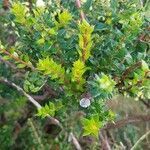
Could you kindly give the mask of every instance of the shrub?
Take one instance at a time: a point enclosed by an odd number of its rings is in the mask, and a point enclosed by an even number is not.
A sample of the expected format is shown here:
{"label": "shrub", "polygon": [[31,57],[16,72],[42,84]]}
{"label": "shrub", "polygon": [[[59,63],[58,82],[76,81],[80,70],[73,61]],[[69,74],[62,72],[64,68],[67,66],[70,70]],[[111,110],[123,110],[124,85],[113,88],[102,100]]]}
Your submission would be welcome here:
{"label": "shrub", "polygon": [[[56,147],[59,140],[62,145],[66,138],[62,139],[66,133],[75,133],[77,137],[90,134],[98,137],[100,130],[110,121],[114,120],[115,114],[107,107],[106,102],[115,95],[121,94],[125,96],[132,96],[140,100],[150,98],[149,77],[148,54],[147,47],[148,49],[147,41],[141,37],[147,34],[143,32],[148,27],[148,19],[145,14],[145,7],[140,5],[137,1],[120,0],[106,1],[99,0],[95,1],[88,0],[82,3],[82,7],[79,5],[76,6],[73,1],[50,2],[46,2],[41,5],[34,3],[28,4],[20,1],[11,3],[11,7],[6,24],[14,34],[16,38],[15,44],[9,45],[3,38],[1,42],[0,54],[3,60],[9,61],[17,66],[17,71],[24,75],[20,77],[20,83],[14,73],[12,69],[9,74],[2,73],[5,68],[1,67],[1,82],[7,77],[9,82],[13,81],[17,85],[24,88],[20,91],[29,99],[31,99],[30,94],[36,101],[37,95],[45,94],[43,102],[39,102],[43,106],[38,108],[37,112],[32,113],[43,118],[48,117],[54,121],[54,117],[58,119],[63,129],[57,138],[53,139],[53,146]],[[3,85],[1,85],[1,93],[5,92]],[[29,124],[34,128],[31,119]],[[34,135],[39,134],[34,130]],[[85,113],[79,113],[80,111]],[[83,126],[83,132],[81,129]],[[43,141],[46,143],[49,141]]]}

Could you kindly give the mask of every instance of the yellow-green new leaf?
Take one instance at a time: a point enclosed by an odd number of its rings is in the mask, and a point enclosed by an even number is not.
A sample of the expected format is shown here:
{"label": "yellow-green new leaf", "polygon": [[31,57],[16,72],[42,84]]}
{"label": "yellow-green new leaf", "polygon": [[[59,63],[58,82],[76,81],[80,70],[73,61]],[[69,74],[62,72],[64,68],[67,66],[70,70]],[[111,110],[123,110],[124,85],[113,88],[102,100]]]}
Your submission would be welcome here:
{"label": "yellow-green new leaf", "polygon": [[86,33],[86,32],[90,34],[93,32],[94,28],[94,26],[92,26],[85,20],[83,20],[79,25],[79,29],[82,34]]}
{"label": "yellow-green new leaf", "polygon": [[60,82],[62,83],[64,80],[65,74],[65,70],[59,63],[58,65],[55,61],[54,63],[54,60],[51,58],[48,57],[44,59],[40,59],[37,65],[37,69],[40,71],[41,71],[46,75],[50,75],[52,79],[59,79],[59,83]]}
{"label": "yellow-green new leaf", "polygon": [[27,10],[26,6],[22,4],[19,2],[15,3],[13,3],[12,8],[11,10],[13,14],[14,14],[16,18],[15,17],[15,21],[21,24],[24,24],[26,21],[25,17],[26,17]]}
{"label": "yellow-green new leaf", "polygon": [[72,17],[71,12],[70,14],[68,10],[64,10],[63,12],[58,14],[58,21],[55,22],[57,28],[58,27],[64,27],[69,24],[69,23],[72,19]]}
{"label": "yellow-green new leaf", "polygon": [[94,26],[91,26],[87,21],[83,20],[83,22],[79,24],[80,35],[79,33],[78,37],[79,35],[79,47],[80,49],[79,54],[82,59],[83,62],[84,60],[84,62],[89,59],[89,58],[91,55],[92,39],[92,33],[94,29]]}
{"label": "yellow-green new leaf", "polygon": [[82,86],[85,82],[85,79],[83,79],[83,75],[87,69],[84,63],[79,59],[80,60],[75,61],[73,65],[72,72],[72,80],[73,82],[77,82],[78,84]]}
{"label": "yellow-green new leaf", "polygon": [[55,103],[49,102],[49,104],[47,104],[41,108],[39,109],[38,110],[37,116],[39,116],[43,118],[44,118],[49,115],[52,117],[56,114],[55,113],[56,109],[54,104]]}
{"label": "yellow-green new leaf", "polygon": [[100,82],[100,87],[101,89],[106,91],[107,92],[111,93],[115,87],[116,83],[110,76],[103,74],[102,73],[101,78],[97,77],[97,80],[99,84]]}
{"label": "yellow-green new leaf", "polygon": [[83,136],[90,135],[94,135],[92,136],[98,137],[100,128],[101,126],[101,122],[99,120],[99,116],[97,115],[92,116],[90,119],[83,118],[81,121],[81,122],[83,126],[84,131]]}

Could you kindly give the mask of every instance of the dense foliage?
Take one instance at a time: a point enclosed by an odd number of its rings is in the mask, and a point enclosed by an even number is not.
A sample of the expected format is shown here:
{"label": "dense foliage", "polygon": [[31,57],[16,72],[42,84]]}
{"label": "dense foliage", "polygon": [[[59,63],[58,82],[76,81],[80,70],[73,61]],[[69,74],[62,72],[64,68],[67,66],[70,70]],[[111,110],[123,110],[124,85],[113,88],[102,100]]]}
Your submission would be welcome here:
{"label": "dense foliage", "polygon": [[[13,0],[11,3],[10,10],[5,14],[1,16],[0,20],[2,23],[0,26],[1,39],[0,50],[0,60],[5,63],[0,63],[0,99],[2,99],[0,113],[2,122],[0,132],[0,142],[3,149],[10,149],[10,147],[22,149],[65,149],[73,149],[67,140],[74,141],[73,133],[77,138],[90,135],[95,137],[95,144],[91,145],[91,149],[96,149],[100,146],[97,142],[100,137],[101,130],[105,128],[108,122],[112,122],[119,118],[117,114],[111,110],[107,103],[115,96],[120,94],[126,97],[132,97],[137,100],[142,101],[146,101],[150,99],[149,42],[148,33],[149,29],[148,8],[148,1],[140,3],[138,0],[90,0],[82,1],[81,6],[75,4],[75,0],[48,1],[26,2]],[[38,105],[33,103],[37,108],[27,101],[33,98],[34,101],[38,101]],[[13,131],[15,134],[13,139],[10,138]],[[25,97],[20,96],[21,92]],[[22,137],[26,137],[23,141]]]}

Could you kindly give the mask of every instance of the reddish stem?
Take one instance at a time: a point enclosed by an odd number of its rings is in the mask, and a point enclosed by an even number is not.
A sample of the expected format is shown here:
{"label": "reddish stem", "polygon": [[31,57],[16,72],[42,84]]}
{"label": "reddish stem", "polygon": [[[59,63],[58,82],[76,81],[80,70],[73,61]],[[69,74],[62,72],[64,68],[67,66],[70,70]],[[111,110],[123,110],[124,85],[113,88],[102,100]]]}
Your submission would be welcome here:
{"label": "reddish stem", "polygon": [[[83,11],[81,10],[80,13],[81,20],[84,20],[85,19],[85,15]],[[76,0],[76,4],[77,8],[79,8],[80,9],[81,8],[81,4],[80,0]]]}

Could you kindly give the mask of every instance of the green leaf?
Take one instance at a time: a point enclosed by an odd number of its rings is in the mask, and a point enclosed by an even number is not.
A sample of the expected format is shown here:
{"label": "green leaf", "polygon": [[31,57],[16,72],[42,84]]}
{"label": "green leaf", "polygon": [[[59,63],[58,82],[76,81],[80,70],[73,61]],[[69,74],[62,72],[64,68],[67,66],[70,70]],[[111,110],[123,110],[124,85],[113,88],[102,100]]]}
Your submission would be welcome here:
{"label": "green leaf", "polygon": [[98,114],[94,114],[96,115],[93,115],[90,119],[82,118],[81,122],[83,126],[84,131],[83,136],[90,135],[94,135],[92,136],[98,137],[100,128],[102,125],[100,121],[99,122],[99,118]]}
{"label": "green leaf", "polygon": [[69,24],[69,23],[72,19],[72,17],[71,13],[68,12],[68,10],[64,10],[63,12],[58,14],[58,21],[55,22],[56,27],[60,28],[58,27],[64,27]]}
{"label": "green leaf", "polygon": [[61,83],[64,82],[65,73],[65,69],[59,64],[58,64],[55,62],[54,61],[52,58],[46,57],[48,58],[43,59],[39,59],[39,61],[37,65],[37,69],[43,72],[44,72],[45,75],[50,75],[52,79],[59,79],[60,84]]}
{"label": "green leaf", "polygon": [[62,102],[60,100],[57,102],[56,103],[55,105],[56,111],[59,111],[63,106]]}
{"label": "green leaf", "polygon": [[73,63],[72,74],[72,81],[78,83],[79,87],[83,87],[82,86],[85,82],[85,78],[84,80],[83,75],[87,69],[84,63],[79,59],[80,60],[78,60]]}
{"label": "green leaf", "polygon": [[147,63],[143,60],[142,61],[142,70],[144,71],[148,71],[149,69],[149,67]]}
{"label": "green leaf", "polygon": [[79,25],[79,29],[81,33],[81,34],[85,34],[86,33],[91,34],[94,30],[94,26],[92,26],[85,20],[83,20]]}
{"label": "green leaf", "polygon": [[111,77],[106,75],[102,73],[101,77],[99,78],[98,76],[97,80],[100,85],[100,88],[104,90],[109,93],[113,92],[115,85],[116,84],[114,80],[111,79]]}
{"label": "green leaf", "polygon": [[78,49],[78,52],[83,61],[86,61],[91,55],[91,50],[90,52],[92,45],[92,33],[94,29],[94,26],[92,26],[85,20],[84,20],[79,24],[78,28],[79,26],[80,34],[78,35],[79,37],[79,44],[80,52]]}
{"label": "green leaf", "polygon": [[45,40],[46,39],[42,38],[38,40],[37,39],[37,44],[41,45],[44,44]]}
{"label": "green leaf", "polygon": [[24,86],[25,91],[29,92],[33,92],[34,93],[39,91],[44,85],[46,81],[45,82],[45,77],[44,77],[40,74],[37,72],[32,72],[30,73],[26,73],[24,84],[23,86]]}
{"label": "green leaf", "polygon": [[24,64],[18,64],[17,67],[21,69],[21,68],[25,68],[27,66]]}
{"label": "green leaf", "polygon": [[27,10],[26,6],[20,3],[21,2],[17,2],[12,4],[12,9],[11,10],[13,14],[14,14],[16,18],[15,19],[16,22],[23,24],[25,24],[26,20],[25,18],[26,16]]}
{"label": "green leaf", "polygon": [[86,0],[86,2],[83,6],[83,9],[86,11],[88,11],[92,5],[92,0]]}
{"label": "green leaf", "polygon": [[53,117],[55,114],[56,109],[54,104],[55,103],[49,102],[48,106],[47,104],[43,107],[39,109],[38,110],[37,116],[39,116],[43,118],[44,118],[49,115]]}
{"label": "green leaf", "polygon": [[7,56],[3,56],[3,59],[6,60],[12,59],[10,57],[6,55]]}

